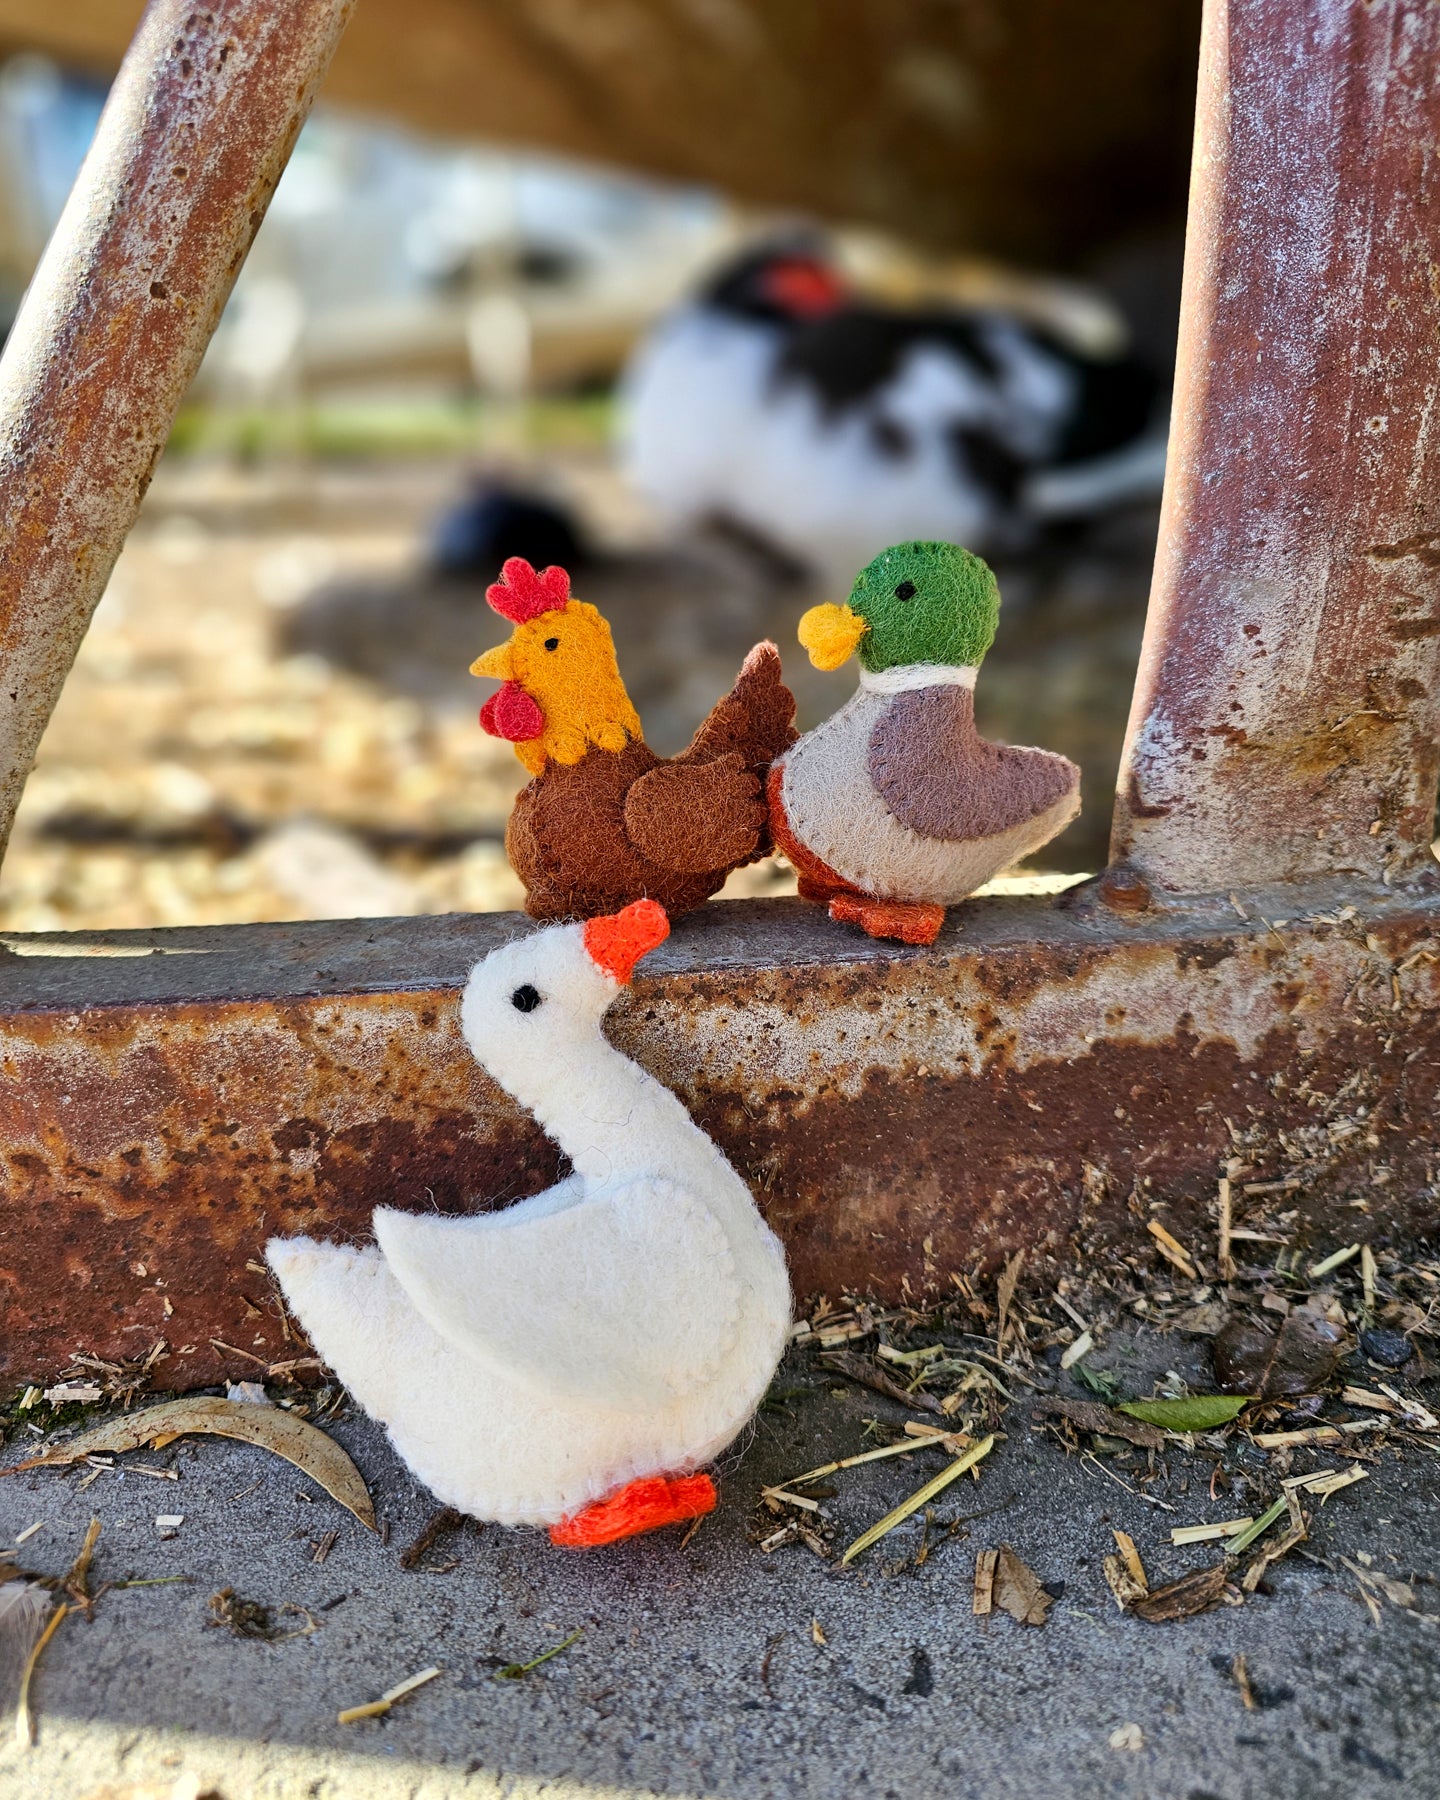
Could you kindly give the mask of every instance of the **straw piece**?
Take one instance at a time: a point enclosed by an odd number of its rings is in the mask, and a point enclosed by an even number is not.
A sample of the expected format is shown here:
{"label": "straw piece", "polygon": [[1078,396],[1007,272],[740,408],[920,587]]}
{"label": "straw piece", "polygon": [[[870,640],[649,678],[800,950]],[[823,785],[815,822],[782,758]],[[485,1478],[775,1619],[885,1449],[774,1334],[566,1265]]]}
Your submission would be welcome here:
{"label": "straw piece", "polygon": [[1307,1273],[1311,1279],[1318,1279],[1338,1268],[1359,1254],[1362,1247],[1360,1243],[1356,1242],[1311,1265]]}
{"label": "straw piece", "polygon": [[932,1500],[960,1475],[975,1465],[989,1453],[997,1440],[992,1433],[970,1449],[865,1532],[848,1547],[841,1557],[842,1566],[848,1564],[911,1515]]}
{"label": "straw piece", "polygon": [[443,1671],[437,1667],[430,1667],[405,1680],[374,1701],[342,1710],[337,1716],[337,1722],[345,1724],[379,1716],[387,1712],[398,1701],[419,1687],[439,1676]]}

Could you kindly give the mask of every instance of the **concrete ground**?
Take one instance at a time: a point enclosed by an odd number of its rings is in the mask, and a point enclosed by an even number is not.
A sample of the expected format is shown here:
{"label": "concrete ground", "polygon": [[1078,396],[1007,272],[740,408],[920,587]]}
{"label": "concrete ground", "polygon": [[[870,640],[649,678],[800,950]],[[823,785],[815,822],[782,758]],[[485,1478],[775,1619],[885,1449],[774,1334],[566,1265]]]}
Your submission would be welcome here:
{"label": "concrete ground", "polygon": [[[1139,1465],[1078,1456],[1032,1426],[1026,1400],[1010,1408],[978,1482],[963,1477],[936,1505],[936,1525],[984,1510],[915,1566],[921,1526],[911,1520],[847,1570],[795,1543],[763,1554],[754,1512],[760,1487],[877,1442],[865,1421],[900,1422],[904,1409],[791,1357],[749,1442],[726,1461],[720,1507],[685,1544],[678,1529],[588,1554],[554,1550],[541,1534],[469,1526],[443,1536],[413,1572],[399,1561],[434,1510],[369,1422],[354,1414],[331,1426],[369,1482],[389,1543],[367,1532],[287,1464],[233,1442],[191,1439],[129,1460],[177,1470],[178,1481],[104,1472],[81,1493],[78,1474],[39,1471],[0,1482],[0,1543],[44,1520],[19,1555],[35,1573],[63,1574],[93,1513],[102,1520],[93,1581],[182,1576],[182,1581],[103,1593],[89,1618],[68,1616],[46,1651],[34,1685],[37,1744],[20,1753],[4,1729],[0,1794],[59,1800],[388,1800],[392,1796],[714,1796],[732,1800],[1000,1800],[1003,1796],[1215,1800],[1440,1795],[1440,1629],[1382,1599],[1376,1624],[1342,1555],[1413,1586],[1419,1612],[1440,1616],[1440,1455],[1416,1445],[1383,1453],[1367,1479],[1317,1507],[1310,1542],[1271,1570],[1271,1592],[1177,1623],[1151,1625],[1116,1610],[1101,1569],[1116,1526],[1133,1535],[1154,1585],[1214,1560],[1213,1546],[1172,1549],[1169,1527],[1254,1510],[1252,1501],[1207,1498],[1212,1462],[1174,1452],[1150,1505],[1127,1488]],[[944,1464],[941,1451],[925,1450],[837,1474],[827,1508],[842,1546]],[[1008,1542],[1059,1595],[1043,1628],[971,1616],[975,1550]],[[1168,1367],[1195,1374],[1197,1351],[1185,1339],[1134,1332],[1105,1348],[1132,1393]],[[223,1587],[270,1608],[281,1631],[317,1626],[282,1642],[244,1641],[210,1619],[210,1597]],[[336,1714],[433,1665],[443,1672],[381,1719],[340,1726]],[[520,1679],[496,1679],[499,1666],[529,1660],[579,1631],[570,1647]],[[1231,1470],[1261,1469],[1262,1452],[1231,1450]],[[1232,1673],[1237,1654],[1246,1657],[1253,1710]],[[174,1538],[158,1536],[157,1514],[184,1515]],[[7,1463],[24,1453],[24,1431],[2,1453]]]}

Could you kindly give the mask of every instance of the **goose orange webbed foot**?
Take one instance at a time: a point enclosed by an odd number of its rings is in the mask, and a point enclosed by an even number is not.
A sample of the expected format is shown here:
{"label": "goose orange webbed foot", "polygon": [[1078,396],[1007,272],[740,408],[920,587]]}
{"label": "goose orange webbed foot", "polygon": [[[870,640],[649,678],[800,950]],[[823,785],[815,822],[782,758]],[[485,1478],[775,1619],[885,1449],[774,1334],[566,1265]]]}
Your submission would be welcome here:
{"label": "goose orange webbed foot", "polygon": [[717,1503],[717,1493],[713,1479],[704,1473],[679,1477],[648,1477],[635,1480],[602,1499],[589,1505],[549,1529],[551,1542],[560,1547],[585,1548],[602,1546],[670,1525],[690,1521],[710,1512]]}
{"label": "goose orange webbed foot", "polygon": [[838,922],[857,924],[872,938],[897,940],[914,945],[929,945],[934,942],[944,922],[946,908],[937,904],[874,899],[859,894],[837,894],[830,899],[828,909],[830,917]]}

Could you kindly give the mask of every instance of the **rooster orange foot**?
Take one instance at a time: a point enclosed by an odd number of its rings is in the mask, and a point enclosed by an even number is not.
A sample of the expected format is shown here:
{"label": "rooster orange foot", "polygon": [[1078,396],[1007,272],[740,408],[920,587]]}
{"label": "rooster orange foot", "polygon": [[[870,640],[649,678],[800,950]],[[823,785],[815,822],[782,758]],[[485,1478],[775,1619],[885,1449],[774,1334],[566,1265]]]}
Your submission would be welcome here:
{"label": "rooster orange foot", "polygon": [[602,1546],[652,1530],[698,1518],[714,1509],[718,1497],[713,1479],[704,1473],[680,1477],[650,1477],[634,1480],[601,1500],[588,1505],[549,1529],[552,1543],[560,1547],[581,1548]]}
{"label": "rooster orange foot", "polygon": [[897,939],[908,944],[928,945],[934,942],[943,924],[946,909],[939,904],[874,899],[860,894],[836,894],[829,901],[829,916],[839,922],[857,924],[871,937],[879,939]]}

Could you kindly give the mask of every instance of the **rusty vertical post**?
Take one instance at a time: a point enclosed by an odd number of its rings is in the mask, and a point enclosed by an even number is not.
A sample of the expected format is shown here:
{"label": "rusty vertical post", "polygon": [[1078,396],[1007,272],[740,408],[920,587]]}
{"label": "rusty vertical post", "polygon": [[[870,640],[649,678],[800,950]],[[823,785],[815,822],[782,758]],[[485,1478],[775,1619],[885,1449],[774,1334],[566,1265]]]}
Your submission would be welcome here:
{"label": "rusty vertical post", "polygon": [[1440,745],[1440,6],[1416,0],[1206,0],[1172,452],[1149,619],[1118,788],[1113,868],[1105,883],[1117,899],[1150,890],[1197,894],[1329,874],[1355,877],[1357,892],[1436,874],[1430,852]]}
{"label": "rusty vertical post", "polygon": [[152,0],[110,95],[92,147],[0,360],[0,855],[45,725],[139,506],[172,424],[323,77],[355,0]]}

